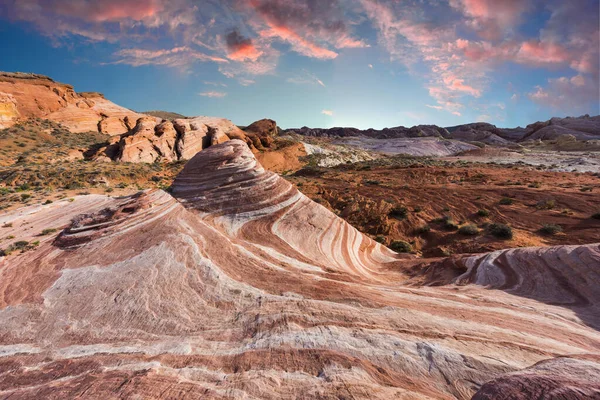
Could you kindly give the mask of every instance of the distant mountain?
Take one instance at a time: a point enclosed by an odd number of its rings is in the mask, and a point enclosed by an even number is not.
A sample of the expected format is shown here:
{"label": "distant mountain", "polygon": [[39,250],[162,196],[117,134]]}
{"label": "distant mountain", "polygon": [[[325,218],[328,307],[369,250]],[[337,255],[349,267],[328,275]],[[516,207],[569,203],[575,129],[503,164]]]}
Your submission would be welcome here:
{"label": "distant mountain", "polygon": [[306,136],[323,137],[367,137],[379,139],[398,138],[437,137],[472,142],[480,142],[492,145],[504,145],[516,142],[530,140],[554,140],[566,135],[571,135],[578,140],[585,140],[600,139],[600,116],[591,117],[587,115],[579,117],[553,118],[544,122],[538,122],[529,125],[525,128],[499,128],[489,123],[479,122],[443,128],[435,125],[420,125],[409,128],[400,126],[391,128],[363,130],[351,127],[317,128],[304,127],[296,129],[285,129],[283,133],[294,133]]}
{"label": "distant mountain", "polygon": [[433,125],[420,125],[407,128],[402,126],[390,128],[385,128],[380,130],[374,129],[361,130],[356,128],[346,127],[336,127],[327,129],[319,128],[312,128],[304,127],[297,129],[291,129],[283,130],[284,134],[289,133],[294,133],[306,136],[325,137],[336,137],[363,136],[382,139],[385,138],[405,138],[428,137],[438,137],[447,138],[451,135],[446,129]]}

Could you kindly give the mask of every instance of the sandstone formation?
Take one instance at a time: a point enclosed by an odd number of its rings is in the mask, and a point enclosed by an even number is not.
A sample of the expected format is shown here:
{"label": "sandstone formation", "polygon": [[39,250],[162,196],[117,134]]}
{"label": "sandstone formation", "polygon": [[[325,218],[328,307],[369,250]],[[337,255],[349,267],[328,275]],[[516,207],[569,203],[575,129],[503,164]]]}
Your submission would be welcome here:
{"label": "sandstone formation", "polygon": [[173,121],[164,120],[159,124],[154,117],[139,118],[134,129],[127,134],[122,136],[118,144],[118,151],[111,156],[106,153],[111,151],[111,148],[102,149],[101,153],[117,161],[126,162],[145,162],[187,160],[192,158],[196,153],[211,146],[223,143],[232,139],[240,139],[249,141],[244,132],[230,121],[222,118],[206,117],[197,117],[189,119],[177,119]]}
{"label": "sandstone formation", "polygon": [[[0,396],[7,398],[205,398],[450,399],[487,398],[508,385],[513,392],[520,386],[540,397],[558,393],[577,398],[600,396],[596,378],[600,373],[598,318],[600,246],[523,249],[451,261],[447,271],[440,264],[419,266],[422,261],[395,253],[365,236],[320,205],[313,202],[280,177],[261,168],[244,141],[231,140],[195,154],[175,181],[172,195],[156,190],[122,198],[94,195],[20,209],[0,216],[3,232],[18,241],[40,240],[40,245],[21,254],[0,258]],[[58,235],[37,236],[44,228],[62,228]]]}
{"label": "sandstone formation", "polygon": [[273,138],[279,135],[279,129],[275,121],[270,119],[263,119],[253,123],[243,130],[252,142],[253,146],[258,149],[271,147],[273,143]]}
{"label": "sandstone formation", "polygon": [[102,94],[93,92],[83,93],[76,93],[72,86],[56,82],[49,78],[41,75],[32,74],[0,72],[0,130],[30,118],[40,118],[47,119],[60,123],[73,132],[84,132],[93,131],[113,135],[124,134],[133,128],[138,118],[144,116],[123,107],[119,106],[104,98]]}

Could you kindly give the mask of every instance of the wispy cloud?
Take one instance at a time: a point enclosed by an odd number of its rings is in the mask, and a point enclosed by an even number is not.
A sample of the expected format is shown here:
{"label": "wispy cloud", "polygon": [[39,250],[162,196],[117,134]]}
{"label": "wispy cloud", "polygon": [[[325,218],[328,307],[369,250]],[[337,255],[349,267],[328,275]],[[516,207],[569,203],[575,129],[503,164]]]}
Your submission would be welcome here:
{"label": "wispy cloud", "polygon": [[315,74],[308,72],[310,71],[303,70],[302,73],[294,75],[294,76],[287,78],[287,82],[297,84],[318,85],[323,87],[327,87],[322,80],[318,78]]}
{"label": "wispy cloud", "polygon": [[321,115],[322,114],[329,116],[333,116],[334,112],[331,110],[329,110],[325,109],[321,111]]}
{"label": "wispy cloud", "polygon": [[214,98],[223,98],[227,96],[227,93],[225,92],[213,91],[205,91],[207,92],[203,92],[199,93],[200,96]]}

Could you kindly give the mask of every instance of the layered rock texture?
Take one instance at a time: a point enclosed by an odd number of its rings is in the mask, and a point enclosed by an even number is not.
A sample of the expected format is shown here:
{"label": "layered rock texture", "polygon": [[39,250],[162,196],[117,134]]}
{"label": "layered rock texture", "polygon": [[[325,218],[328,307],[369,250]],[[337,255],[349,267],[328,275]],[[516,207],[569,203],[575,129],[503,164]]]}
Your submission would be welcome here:
{"label": "layered rock texture", "polygon": [[32,206],[0,216],[4,235],[14,235],[14,241],[32,241],[44,228],[61,228],[59,235],[43,236],[35,249],[0,259],[0,396],[4,398],[207,398],[448,399],[529,398],[560,394],[561,398],[592,398],[600,396],[599,285],[600,250],[598,245],[508,251],[430,265],[409,256],[400,256],[365,236],[320,205],[313,202],[280,177],[261,168],[244,140],[231,140],[195,154],[173,184],[173,196],[157,189],[122,198],[92,195],[42,206]]}
{"label": "layered rock texture", "polygon": [[164,120],[160,123],[153,117],[147,117],[139,118],[135,128],[112,145],[100,150],[99,156],[123,162],[145,162],[185,160],[191,159],[196,153],[213,145],[220,144],[232,139],[242,139],[252,144],[243,131],[230,121],[222,118],[206,117],[197,117],[188,119]]}
{"label": "layered rock texture", "polygon": [[8,127],[30,118],[42,118],[61,123],[72,132],[99,132],[111,135],[118,135],[126,133],[135,126],[137,119],[143,116],[123,107],[119,106],[104,98],[102,94],[93,92],[81,93],[76,93],[72,86],[56,82],[49,78],[41,75],[32,74],[0,72],[0,129]]}

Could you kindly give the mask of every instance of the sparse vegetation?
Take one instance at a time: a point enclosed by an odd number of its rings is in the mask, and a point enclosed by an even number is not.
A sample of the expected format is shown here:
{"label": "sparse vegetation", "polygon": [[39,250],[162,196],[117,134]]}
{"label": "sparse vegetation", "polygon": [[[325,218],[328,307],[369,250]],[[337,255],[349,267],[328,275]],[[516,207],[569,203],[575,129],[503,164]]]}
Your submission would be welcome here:
{"label": "sparse vegetation", "polygon": [[563,231],[563,229],[560,225],[552,224],[546,224],[541,228],[539,229],[540,233],[547,235],[554,235],[559,233]]}
{"label": "sparse vegetation", "polygon": [[495,224],[491,224],[488,228],[490,233],[495,237],[501,239],[512,239],[513,237],[513,232],[511,227],[505,224],[499,223],[493,223]]}
{"label": "sparse vegetation", "polygon": [[536,208],[539,210],[550,210],[554,209],[556,205],[556,201],[553,199],[546,199],[540,201],[536,204]]}
{"label": "sparse vegetation", "polygon": [[393,218],[401,220],[406,218],[408,214],[408,210],[406,207],[402,206],[396,206],[390,211],[389,216],[393,217]]}
{"label": "sparse vegetation", "polygon": [[514,201],[512,198],[507,197],[503,197],[499,202],[500,205],[511,205],[515,202]]}
{"label": "sparse vegetation", "polygon": [[48,229],[44,229],[39,235],[40,236],[46,236],[56,232],[58,230],[54,228],[46,228]]}
{"label": "sparse vegetation", "polygon": [[431,227],[427,224],[420,226],[415,229],[415,233],[418,235],[425,235],[431,232]]}
{"label": "sparse vegetation", "polygon": [[469,224],[460,227],[458,232],[462,235],[469,236],[475,236],[479,234],[479,230],[477,226],[473,224]]}
{"label": "sparse vegetation", "polygon": [[488,210],[483,209],[479,209],[477,212],[477,215],[480,217],[489,217],[490,213]]}
{"label": "sparse vegetation", "polygon": [[412,248],[411,244],[405,241],[394,241],[390,244],[389,248],[394,251],[398,253],[408,253],[412,252]]}

